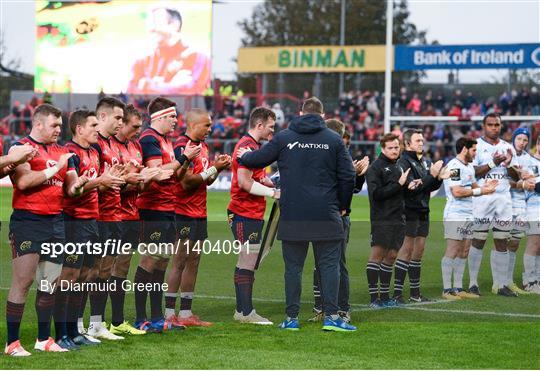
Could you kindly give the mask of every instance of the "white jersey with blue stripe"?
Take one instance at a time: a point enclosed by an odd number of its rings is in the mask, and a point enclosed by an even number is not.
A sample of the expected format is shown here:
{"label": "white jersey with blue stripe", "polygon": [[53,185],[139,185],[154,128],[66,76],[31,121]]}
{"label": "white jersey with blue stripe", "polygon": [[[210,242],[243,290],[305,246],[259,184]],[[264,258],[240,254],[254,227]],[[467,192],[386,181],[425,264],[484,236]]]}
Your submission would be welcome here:
{"label": "white jersey with blue stripe", "polygon": [[476,182],[474,167],[470,164],[465,164],[457,158],[453,158],[447,165],[447,167],[451,172],[451,176],[443,182],[447,200],[444,211],[445,216],[456,214],[462,215],[467,214],[472,214],[473,207],[472,196],[468,197],[458,198],[454,197],[451,191],[451,187],[456,186],[460,186],[467,189],[472,189],[472,185]]}
{"label": "white jersey with blue stripe", "polygon": [[[499,140],[495,145],[488,143],[484,138],[479,138],[477,142],[477,152],[472,164],[475,166],[487,165],[492,160],[495,153],[506,154],[509,149],[512,153],[512,159],[509,166],[517,166],[516,157],[516,151],[507,141]],[[500,165],[493,168],[483,177],[478,179],[478,185],[483,186],[487,179],[498,179],[498,185],[496,189],[496,193],[499,194],[509,193],[510,187],[508,172],[506,166],[505,168],[502,163]]]}
{"label": "white jersey with blue stripe", "polygon": [[[511,189],[512,203],[514,208],[519,209],[525,209],[526,205],[526,192],[522,190]],[[520,169],[530,171],[528,169],[530,165],[532,160],[532,156],[525,151],[520,154],[516,154],[516,159],[517,165]]]}

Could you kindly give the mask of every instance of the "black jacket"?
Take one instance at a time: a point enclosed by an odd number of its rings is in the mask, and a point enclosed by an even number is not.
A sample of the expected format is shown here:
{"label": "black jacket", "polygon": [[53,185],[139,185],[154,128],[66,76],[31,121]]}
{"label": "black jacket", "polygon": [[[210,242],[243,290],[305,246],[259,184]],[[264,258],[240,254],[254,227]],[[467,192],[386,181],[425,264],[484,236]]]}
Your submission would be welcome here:
{"label": "black jacket", "polygon": [[410,168],[411,168],[407,181],[407,185],[413,180],[418,179],[422,179],[422,184],[414,190],[408,190],[405,186],[405,208],[421,212],[429,212],[430,193],[440,188],[442,181],[435,178],[430,174],[430,169],[433,163],[428,159],[419,159],[416,153],[412,151],[404,151],[398,161],[399,166],[405,171]]}
{"label": "black jacket", "polygon": [[278,132],[271,141],[258,150],[244,154],[239,163],[251,168],[259,168],[267,166],[276,161],[280,172],[281,197],[280,202],[280,221],[277,238],[281,240],[300,241],[340,240],[344,234],[340,211],[349,210],[355,182],[355,171],[352,164],[352,160],[340,136],[328,128],[320,115],[309,114],[294,118],[288,129]]}
{"label": "black jacket", "polygon": [[399,179],[402,173],[402,171],[397,162],[390,160],[382,153],[371,165],[368,169],[365,176],[368,188],[370,207],[370,219],[372,223],[377,222],[389,222],[403,224],[405,223],[404,214],[404,186],[399,185]]}

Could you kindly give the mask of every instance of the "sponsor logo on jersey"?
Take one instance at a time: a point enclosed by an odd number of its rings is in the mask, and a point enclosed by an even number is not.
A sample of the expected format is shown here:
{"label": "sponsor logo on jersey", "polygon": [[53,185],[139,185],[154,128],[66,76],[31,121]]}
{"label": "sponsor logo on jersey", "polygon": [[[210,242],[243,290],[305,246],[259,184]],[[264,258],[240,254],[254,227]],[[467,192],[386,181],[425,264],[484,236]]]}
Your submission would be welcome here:
{"label": "sponsor logo on jersey", "polygon": [[291,151],[294,147],[298,146],[299,149],[318,149],[327,150],[329,149],[329,145],[324,143],[301,143],[297,141],[297,142],[287,144],[287,146]]}
{"label": "sponsor logo on jersey", "polygon": [[452,181],[459,181],[461,177],[461,169],[457,168],[455,169],[451,169],[451,174],[450,176]]}

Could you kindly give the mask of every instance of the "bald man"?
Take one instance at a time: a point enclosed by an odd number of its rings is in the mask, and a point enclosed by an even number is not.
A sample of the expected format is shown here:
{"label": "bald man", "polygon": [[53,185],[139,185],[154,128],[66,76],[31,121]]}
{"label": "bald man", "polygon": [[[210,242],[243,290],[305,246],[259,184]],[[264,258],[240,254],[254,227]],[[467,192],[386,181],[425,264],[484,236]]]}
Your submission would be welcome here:
{"label": "bald man", "polygon": [[[216,157],[214,164],[210,166],[208,147],[204,140],[210,135],[212,122],[208,112],[201,109],[194,109],[187,112],[186,118],[187,128],[186,133],[180,136],[177,140],[174,147],[175,155],[180,156],[189,144],[200,146],[200,155],[192,160],[183,178],[177,182],[175,211],[177,236],[180,240],[179,247],[173,257],[172,266],[168,278],[168,289],[165,295],[165,318],[172,323],[185,326],[211,326],[210,322],[201,321],[191,310],[201,251],[204,242],[207,238],[207,186],[213,183],[221,171],[230,167],[232,161],[229,155],[220,155]],[[177,316],[175,311],[179,288],[180,292],[180,310]]]}

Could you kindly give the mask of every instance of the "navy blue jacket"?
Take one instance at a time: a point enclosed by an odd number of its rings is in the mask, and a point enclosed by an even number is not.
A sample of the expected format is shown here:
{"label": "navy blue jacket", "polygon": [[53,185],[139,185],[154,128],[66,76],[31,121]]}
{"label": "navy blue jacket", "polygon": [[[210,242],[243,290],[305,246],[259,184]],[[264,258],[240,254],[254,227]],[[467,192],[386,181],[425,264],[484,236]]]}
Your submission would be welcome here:
{"label": "navy blue jacket", "polygon": [[294,241],[308,241],[339,240],[343,239],[344,233],[340,210],[349,210],[355,183],[355,172],[350,155],[339,135],[328,128],[320,115],[308,114],[293,119],[288,129],[278,132],[271,141],[258,150],[244,154],[238,162],[250,168],[262,168],[277,161],[280,174],[281,191],[280,206],[281,212],[277,238],[281,240]]}

